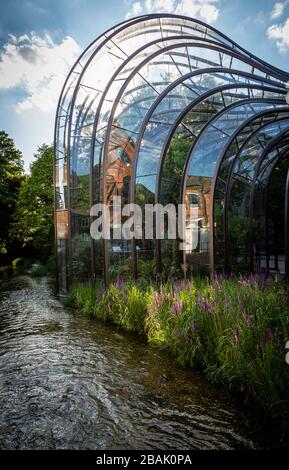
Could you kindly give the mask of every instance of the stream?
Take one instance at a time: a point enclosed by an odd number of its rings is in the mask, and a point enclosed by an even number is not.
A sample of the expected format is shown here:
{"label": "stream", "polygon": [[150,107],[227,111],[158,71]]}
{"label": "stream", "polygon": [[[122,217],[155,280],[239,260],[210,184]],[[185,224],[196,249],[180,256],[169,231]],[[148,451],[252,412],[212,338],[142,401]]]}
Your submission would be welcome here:
{"label": "stream", "polygon": [[0,449],[162,449],[192,450],[197,449],[249,449],[262,447],[257,418],[250,414],[245,405],[232,398],[223,388],[210,384],[202,374],[176,364],[171,356],[147,346],[143,338],[117,330],[115,326],[103,323],[63,306],[55,294],[53,280],[45,277],[33,279],[26,274],[13,275],[6,273],[1,275],[0,288]]}

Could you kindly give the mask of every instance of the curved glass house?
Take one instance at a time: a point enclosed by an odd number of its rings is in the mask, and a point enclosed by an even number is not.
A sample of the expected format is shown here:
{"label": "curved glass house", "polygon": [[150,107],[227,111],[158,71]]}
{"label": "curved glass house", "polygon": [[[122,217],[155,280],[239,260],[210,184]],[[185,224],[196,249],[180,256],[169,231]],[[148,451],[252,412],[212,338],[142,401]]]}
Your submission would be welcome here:
{"label": "curved glass house", "polygon": [[[268,64],[251,54],[217,30],[195,19],[167,14],[153,14],[130,19],[112,28],[96,39],[81,55],[67,77],[58,104],[55,129],[55,229],[59,287],[64,291],[70,283],[102,278],[106,286],[110,279],[126,271],[136,277],[145,264],[155,265],[155,273],[226,271],[243,272],[265,270],[288,275],[289,125],[288,74]],[[112,197],[121,196],[121,204],[136,203],[144,210],[145,204],[194,204],[198,209],[198,220],[193,222],[185,209],[181,222],[184,232],[184,241],[182,250],[178,240],[168,239],[166,226],[164,239],[133,239],[93,240],[90,235],[91,216],[90,209],[96,203],[112,204]]]}

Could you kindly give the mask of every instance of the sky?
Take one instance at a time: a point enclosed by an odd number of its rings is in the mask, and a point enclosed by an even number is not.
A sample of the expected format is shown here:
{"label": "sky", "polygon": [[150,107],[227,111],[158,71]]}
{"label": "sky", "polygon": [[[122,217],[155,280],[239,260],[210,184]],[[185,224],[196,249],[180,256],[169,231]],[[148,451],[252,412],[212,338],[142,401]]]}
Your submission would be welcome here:
{"label": "sky", "polygon": [[39,145],[52,143],[55,113],[58,99],[63,83],[71,67],[83,49],[108,28],[127,18],[146,13],[165,12],[182,14],[200,19],[212,25],[251,52],[266,61],[284,70],[289,71],[289,0],[188,0],[104,0],[0,0],[0,130],[6,131],[14,140],[17,147],[22,151],[26,172]]}

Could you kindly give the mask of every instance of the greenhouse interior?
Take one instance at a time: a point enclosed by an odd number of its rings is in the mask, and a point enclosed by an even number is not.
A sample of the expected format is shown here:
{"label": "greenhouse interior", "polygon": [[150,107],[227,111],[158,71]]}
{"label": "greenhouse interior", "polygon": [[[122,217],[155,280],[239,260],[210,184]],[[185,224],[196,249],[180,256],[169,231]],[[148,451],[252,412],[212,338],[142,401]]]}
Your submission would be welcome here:
{"label": "greenhouse interior", "polygon": [[[81,55],[68,75],[59,100],[55,129],[55,163],[54,167],[56,238],[59,290],[64,291],[74,282],[89,282],[100,278],[106,286],[113,279],[125,272],[136,278],[145,263],[153,264],[159,276],[164,272],[179,276],[217,272],[236,273],[264,271],[288,277],[289,267],[288,209],[289,195],[289,107],[288,92],[289,74],[261,60],[212,27],[196,19],[170,14],[152,14],[129,19],[110,29],[96,39]],[[189,210],[183,212],[184,243],[168,238],[166,225],[163,239],[92,239],[90,232],[92,220],[91,207],[101,202],[112,209],[113,196],[120,196],[122,205],[135,202],[143,211],[146,204],[198,206],[198,221],[190,219]]]}

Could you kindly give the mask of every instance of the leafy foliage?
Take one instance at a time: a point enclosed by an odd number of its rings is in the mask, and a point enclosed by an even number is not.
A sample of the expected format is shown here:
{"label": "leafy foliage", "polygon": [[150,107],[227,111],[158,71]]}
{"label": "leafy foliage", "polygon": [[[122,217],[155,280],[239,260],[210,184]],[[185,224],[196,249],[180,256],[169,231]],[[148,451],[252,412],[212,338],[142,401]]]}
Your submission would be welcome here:
{"label": "leafy foliage", "polygon": [[3,263],[9,259],[9,253],[15,250],[15,246],[14,241],[10,239],[9,232],[11,227],[13,214],[16,206],[21,183],[23,179],[23,165],[21,152],[17,150],[12,139],[3,131],[0,131],[0,214],[1,223],[0,236],[0,262]]}
{"label": "leafy foliage", "polygon": [[18,201],[14,218],[14,225],[11,232],[13,237],[19,241],[26,250],[32,256],[41,261],[45,261],[53,252],[54,241],[53,214],[53,148],[46,145],[42,145],[35,156],[35,160],[30,167],[30,175],[25,178],[21,185]]}

